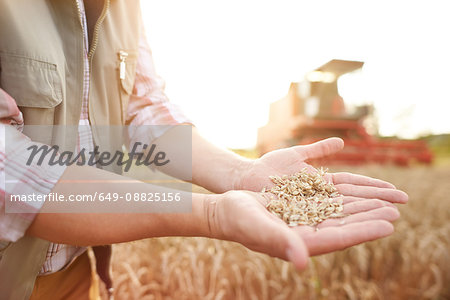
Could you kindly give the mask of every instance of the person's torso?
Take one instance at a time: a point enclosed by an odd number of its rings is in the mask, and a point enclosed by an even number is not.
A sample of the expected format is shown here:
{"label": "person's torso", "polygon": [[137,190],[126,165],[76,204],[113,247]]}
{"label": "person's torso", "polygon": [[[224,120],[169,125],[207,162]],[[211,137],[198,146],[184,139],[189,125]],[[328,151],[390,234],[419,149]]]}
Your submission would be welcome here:
{"label": "person's torso", "polygon": [[[79,124],[86,75],[84,44],[84,37],[80,20],[80,4],[74,0],[57,1],[31,0],[8,1],[2,0],[0,4],[0,87],[13,97],[23,114],[25,125],[73,125]],[[107,0],[104,7],[91,28],[91,45],[89,53],[89,123],[93,125],[123,125],[129,96],[132,92],[140,32],[140,14],[138,1]],[[93,129],[95,144],[107,144],[109,139]],[[51,144],[60,144],[50,132],[48,138],[40,141]],[[74,135],[66,143],[66,148],[72,149],[77,140]],[[126,61],[119,55],[124,52],[127,54]],[[70,252],[62,251],[55,251],[67,256]],[[120,71],[121,62],[126,67]],[[66,245],[51,244],[58,247]]]}
{"label": "person's torso", "polygon": [[[14,1],[0,0],[0,87],[13,97],[23,114],[25,125],[77,125],[80,117],[83,85],[83,35],[79,17],[80,8],[76,0],[24,0]],[[139,0],[107,0],[103,9],[94,25],[89,54],[91,81],[89,93],[89,120],[92,125],[123,125],[128,102],[133,86],[141,26]],[[120,75],[121,56],[123,52],[127,53],[124,64],[125,77]],[[94,133],[94,138],[99,145],[102,138]],[[42,141],[50,144],[54,141]]]}

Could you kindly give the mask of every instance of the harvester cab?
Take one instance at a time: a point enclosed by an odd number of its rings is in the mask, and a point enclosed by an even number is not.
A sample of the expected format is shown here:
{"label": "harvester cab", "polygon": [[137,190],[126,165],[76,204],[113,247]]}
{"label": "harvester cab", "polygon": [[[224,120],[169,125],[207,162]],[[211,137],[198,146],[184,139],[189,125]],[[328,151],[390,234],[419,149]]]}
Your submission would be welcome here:
{"label": "harvester cab", "polygon": [[[410,141],[400,140],[396,138],[382,139],[368,132],[365,121],[369,120],[373,110],[373,105],[367,105],[356,107],[353,112],[349,112],[338,90],[338,80],[340,76],[360,69],[364,64],[363,62],[334,59],[306,74],[304,81],[291,83],[288,93],[285,97],[271,104],[268,124],[258,130],[258,141],[257,148],[261,154],[283,147],[309,143],[329,137],[336,136],[341,137],[346,145],[345,149],[327,160],[326,163],[360,164],[365,163],[392,163],[400,165],[407,165],[412,161],[427,163],[432,162],[432,155],[427,145],[422,141]],[[371,129],[376,132],[376,122]]]}
{"label": "harvester cab", "polygon": [[340,60],[335,59],[306,74],[304,81],[297,84],[297,93],[299,94],[300,106],[303,106],[303,111],[299,111],[299,115],[303,114],[308,117],[323,119],[359,119],[369,112],[362,109],[353,114],[349,114],[346,110],[344,101],[338,90],[338,79],[343,75],[361,69],[365,62],[356,61]]}

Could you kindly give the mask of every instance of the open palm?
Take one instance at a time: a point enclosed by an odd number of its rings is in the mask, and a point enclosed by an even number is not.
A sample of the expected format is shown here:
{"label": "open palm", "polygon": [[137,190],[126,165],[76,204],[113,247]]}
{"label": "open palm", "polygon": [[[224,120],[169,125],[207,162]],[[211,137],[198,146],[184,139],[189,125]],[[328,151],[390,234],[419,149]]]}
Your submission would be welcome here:
{"label": "open palm", "polygon": [[308,257],[340,250],[355,245],[390,235],[393,231],[392,221],[396,220],[399,216],[398,210],[388,202],[375,199],[366,199],[350,196],[343,196],[344,212],[347,216],[343,218],[326,220],[315,227],[303,225],[294,227],[290,227],[277,217],[266,210],[265,206],[269,200],[263,194],[243,191],[232,191],[224,194],[218,201],[214,201],[212,206],[209,210],[209,223],[214,236],[233,241],[238,242],[255,251],[261,252],[293,262],[298,269],[304,269],[307,263]]}
{"label": "open palm", "polygon": [[[330,138],[310,145],[295,146],[270,152],[255,160],[250,163],[248,168],[241,176],[239,180],[237,189],[254,191],[256,192],[261,191],[263,187],[268,187],[273,185],[269,178],[270,175],[286,175],[298,172],[304,168],[306,168],[314,173],[316,169],[307,163],[307,159],[314,159],[324,157],[340,151],[345,146],[341,138]],[[407,203],[408,197],[404,192],[395,189],[393,185],[387,182],[377,179],[355,174],[342,172],[343,173],[330,173],[325,175],[326,179],[334,183],[340,194],[347,196],[369,199],[379,199],[385,201],[399,203]]]}

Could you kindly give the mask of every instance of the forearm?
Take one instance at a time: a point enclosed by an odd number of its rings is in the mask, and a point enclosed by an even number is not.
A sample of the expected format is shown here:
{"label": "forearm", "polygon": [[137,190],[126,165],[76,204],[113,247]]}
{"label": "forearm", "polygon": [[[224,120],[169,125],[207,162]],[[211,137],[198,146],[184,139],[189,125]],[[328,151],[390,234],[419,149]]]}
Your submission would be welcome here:
{"label": "forearm", "polygon": [[239,184],[238,179],[241,178],[241,173],[248,168],[248,166],[251,161],[228,150],[216,146],[202,137],[195,128],[193,128],[192,141],[192,155],[193,159],[192,163],[193,167],[193,183],[200,185],[211,191],[218,193],[222,193],[231,190],[239,189]]}
{"label": "forearm", "polygon": [[[45,213],[45,210],[51,211],[52,202],[45,203],[42,213],[38,214],[28,230],[27,234],[55,242],[82,246],[107,244],[123,242],[152,237],[171,236],[210,236],[208,224],[205,214],[205,203],[207,197],[215,197],[201,194],[192,194],[192,211],[188,213],[143,213],[146,203],[141,202],[123,203],[123,205],[134,205],[135,213]],[[95,192],[114,193],[122,194],[126,192],[141,193],[154,192],[151,185],[140,182],[135,182],[123,184],[117,184],[118,179],[123,181],[124,177],[95,168],[71,166],[67,168],[60,180],[55,186],[52,192],[57,193],[66,197],[77,192],[73,185],[64,183],[80,179],[87,182],[92,181],[102,182],[86,188],[83,193],[92,193],[95,185]],[[62,205],[74,205],[67,203],[62,203]]]}
{"label": "forearm", "polygon": [[[251,161],[236,154],[228,150],[215,146],[200,135],[194,126],[192,129],[192,175],[191,179],[192,183],[199,185],[215,193],[221,193],[239,188],[239,184],[237,181],[243,171],[247,169]],[[176,150],[177,148],[172,146],[180,135],[181,128],[175,126],[154,142],[167,152],[167,157],[177,157],[177,153],[169,153]],[[177,177],[177,164],[172,163],[160,168],[161,171]]]}

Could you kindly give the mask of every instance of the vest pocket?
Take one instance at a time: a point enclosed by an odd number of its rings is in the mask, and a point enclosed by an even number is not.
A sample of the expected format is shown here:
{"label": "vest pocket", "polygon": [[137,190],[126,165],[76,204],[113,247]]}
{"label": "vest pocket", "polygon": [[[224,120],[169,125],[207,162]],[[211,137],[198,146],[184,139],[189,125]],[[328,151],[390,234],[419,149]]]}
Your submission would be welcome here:
{"label": "vest pocket", "polygon": [[15,55],[0,53],[1,75],[0,86],[15,99],[18,107],[43,108],[53,108],[62,102],[63,96],[61,79],[58,72],[56,64]]}

